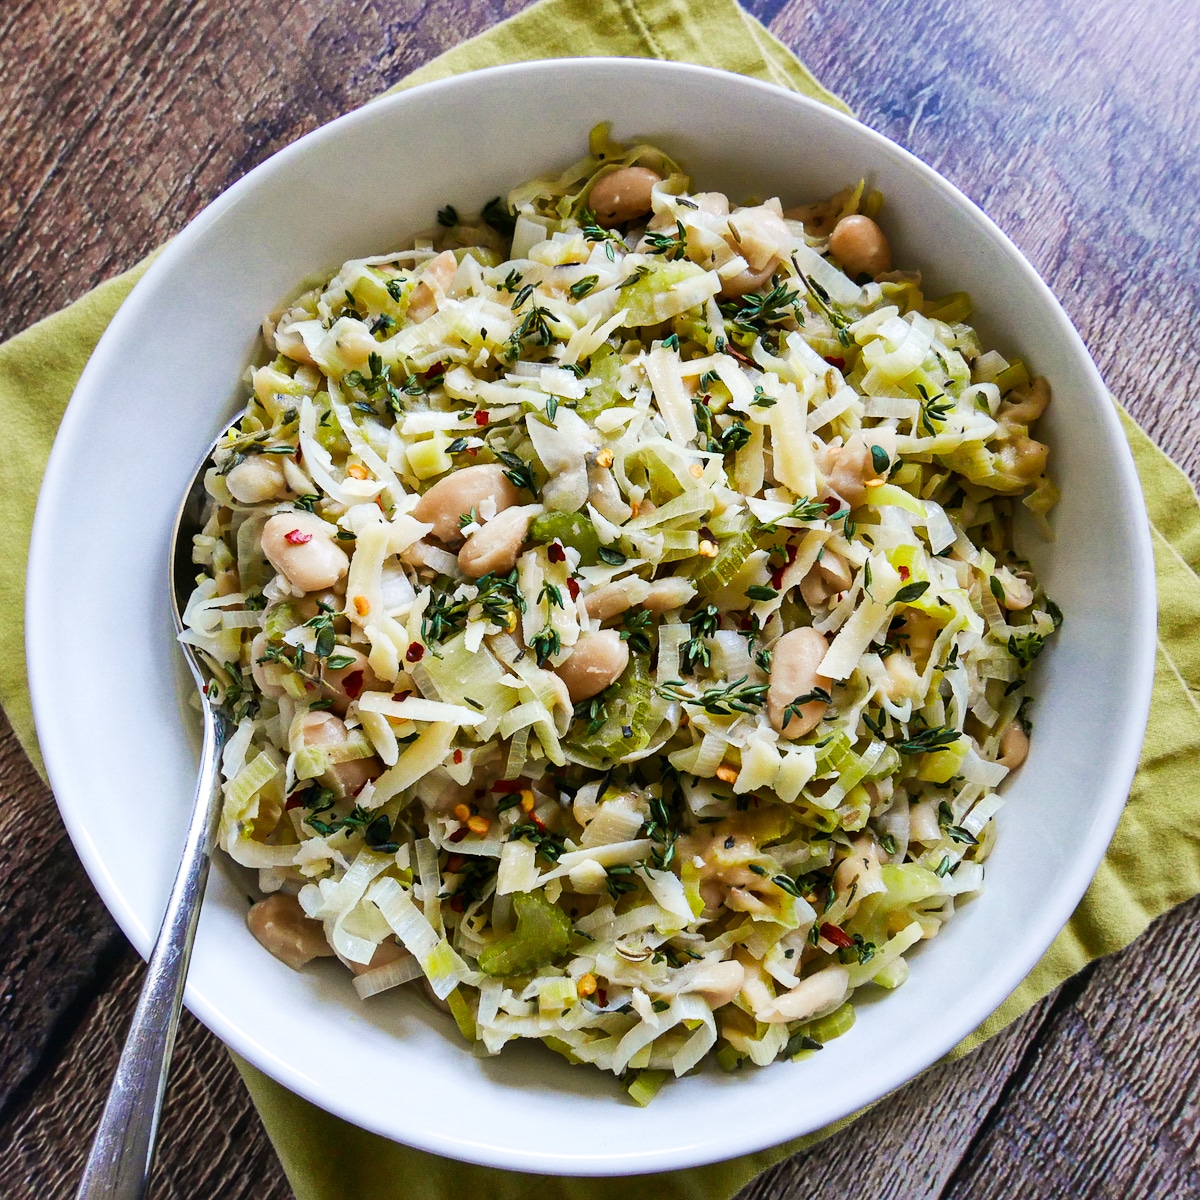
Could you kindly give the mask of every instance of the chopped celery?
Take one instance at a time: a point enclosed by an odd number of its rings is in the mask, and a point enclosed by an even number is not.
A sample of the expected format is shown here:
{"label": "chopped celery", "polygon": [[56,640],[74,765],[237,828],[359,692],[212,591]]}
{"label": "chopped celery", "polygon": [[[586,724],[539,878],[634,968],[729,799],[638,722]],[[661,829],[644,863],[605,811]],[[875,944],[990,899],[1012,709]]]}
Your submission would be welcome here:
{"label": "chopped celery", "polygon": [[651,684],[649,659],[645,654],[631,654],[629,665],[615,686],[615,693],[603,701],[602,711],[605,719],[596,732],[588,736],[586,722],[577,720],[566,743],[574,752],[574,756],[581,761],[589,761],[596,765],[618,761],[645,748],[654,730],[652,726],[653,692]]}
{"label": "chopped celery", "polygon": [[717,554],[713,558],[699,560],[703,563],[693,578],[698,591],[703,595],[712,593],[727,585],[739,571],[756,547],[754,535],[749,530],[744,530],[720,541]]}
{"label": "chopped celery", "polygon": [[664,1070],[656,1070],[646,1069],[638,1072],[627,1081],[624,1086],[631,1099],[640,1106],[644,1107],[649,1104],[661,1088],[668,1076],[668,1072]]}
{"label": "chopped celery", "polygon": [[599,541],[593,522],[585,515],[578,512],[545,512],[535,518],[530,529],[530,537],[534,542],[549,543],[557,539],[564,546],[572,547],[579,552],[581,566],[594,566],[599,562]]}
{"label": "chopped celery", "polygon": [[544,891],[518,893],[513,896],[513,908],[516,918],[516,929],[483,949],[478,956],[479,969],[491,977],[507,977],[526,974],[553,961],[568,951],[573,923],[566,912],[546,898]]}
{"label": "chopped celery", "polygon": [[600,413],[616,404],[621,398],[617,388],[620,373],[621,359],[619,352],[609,345],[604,343],[591,355],[588,376],[589,382],[599,379],[599,384],[589,386],[587,394],[576,403],[576,412],[586,420],[594,420]]}
{"label": "chopped celery", "polygon": [[745,1056],[731,1044],[727,1043],[716,1053],[716,1059],[719,1067],[728,1074],[737,1070]]}
{"label": "chopped celery", "polygon": [[993,381],[999,390],[1002,396],[1012,389],[1026,386],[1030,381],[1029,373],[1024,363],[1017,359],[997,375]]}
{"label": "chopped celery", "polygon": [[848,1001],[831,1014],[807,1023],[804,1029],[805,1034],[814,1040],[823,1044],[843,1035],[851,1029],[856,1021],[854,1006]]}
{"label": "chopped celery", "polygon": [[687,260],[653,265],[622,290],[622,305],[628,308],[626,324],[633,327],[658,324],[689,310],[703,305],[718,289],[719,283],[714,274]]}
{"label": "chopped celery", "polygon": [[475,1014],[470,1005],[464,996],[461,988],[456,987],[446,998],[447,1004],[463,1037],[469,1042],[477,1041]]}
{"label": "chopped celery", "polygon": [[937,299],[925,300],[923,311],[925,316],[948,324],[962,323],[970,316],[972,309],[971,297],[965,292],[954,292]]}

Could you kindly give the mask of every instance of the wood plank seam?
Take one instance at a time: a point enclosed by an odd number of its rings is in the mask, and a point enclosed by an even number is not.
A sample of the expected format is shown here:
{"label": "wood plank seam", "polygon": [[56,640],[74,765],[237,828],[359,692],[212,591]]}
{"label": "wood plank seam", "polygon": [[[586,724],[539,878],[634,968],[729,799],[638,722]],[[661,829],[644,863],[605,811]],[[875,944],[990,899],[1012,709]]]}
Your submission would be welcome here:
{"label": "wood plank seam", "polygon": [[96,1001],[106,994],[127,964],[129,956],[137,956],[124,936],[114,925],[111,938],[98,956],[91,976],[78,989],[53,1023],[33,1064],[11,1089],[0,1106],[0,1129],[19,1117],[41,1083],[53,1073],[81,1027],[88,1018]]}
{"label": "wood plank seam", "polygon": [[1013,1094],[1020,1089],[1038,1059],[1053,1039],[1057,1030],[1068,1018],[1075,1005],[1087,988],[1100,960],[1090,963],[1061,986],[1036,1034],[1027,1047],[961,1155],[957,1164],[938,1196],[938,1200],[950,1200],[963,1187],[962,1195],[969,1198],[969,1181],[974,1172],[976,1158],[1001,1117],[1006,1111]]}

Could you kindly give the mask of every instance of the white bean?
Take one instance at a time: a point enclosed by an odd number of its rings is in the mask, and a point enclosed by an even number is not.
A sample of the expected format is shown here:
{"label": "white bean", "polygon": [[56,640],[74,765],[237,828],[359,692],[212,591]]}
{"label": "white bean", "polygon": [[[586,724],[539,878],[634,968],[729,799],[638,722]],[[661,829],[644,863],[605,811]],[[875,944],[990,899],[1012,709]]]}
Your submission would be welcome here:
{"label": "white bean", "polygon": [[826,550],[801,582],[800,588],[803,599],[810,609],[826,605],[830,597],[846,590],[852,582],[852,576],[848,564],[840,555],[833,551]]}
{"label": "white bean", "polygon": [[408,321],[420,322],[435,314],[439,307],[439,294],[444,295],[453,282],[458,266],[454,251],[446,250],[428,262],[420,280],[410,295],[407,311]]}
{"label": "white bean", "polygon": [[275,570],[284,575],[292,585],[305,593],[332,587],[347,573],[349,558],[334,539],[335,528],[314,514],[302,512],[276,514],[267,521],[260,536],[263,553]]}
{"label": "white bean", "polygon": [[446,544],[456,544],[462,540],[459,518],[474,509],[477,513],[481,504],[489,498],[495,502],[497,514],[519,503],[520,493],[507,477],[503,466],[499,462],[462,468],[451,473],[432,486],[421,496],[412,512],[415,520],[433,524],[432,535]]}
{"label": "white bean", "polygon": [[778,258],[772,258],[758,270],[748,267],[732,277],[723,280],[719,295],[725,299],[739,298],[764,287],[770,280],[779,263]]}
{"label": "white bean", "polygon": [[696,985],[689,984],[682,991],[693,992],[705,999],[714,1010],[732,1001],[742,989],[746,974],[744,966],[738,961],[732,959],[704,964],[696,974]]}
{"label": "white bean", "polygon": [[322,924],[306,917],[296,897],[281,892],[277,892],[252,905],[246,916],[247,925],[253,935],[269,952],[294,970],[298,970],[313,958],[333,956],[334,952],[327,942]]}
{"label": "white bean", "polygon": [[275,680],[275,675],[283,669],[276,664],[258,661],[266,655],[269,640],[266,631],[261,631],[252,639],[250,647],[250,670],[254,682],[265,697],[278,698],[285,694],[285,688]]}
{"label": "white bean", "polygon": [[248,457],[228,472],[225,480],[230,493],[240,504],[256,504],[285,497],[289,491],[280,455],[258,454]]}
{"label": "white bean", "polygon": [[335,647],[334,656],[351,658],[351,664],[334,668],[326,667],[323,674],[322,696],[332,701],[331,710],[343,716],[352,702],[364,691],[377,690],[383,686],[370,665],[367,656],[359,650],[339,644]]}
{"label": "white bean", "polygon": [[695,596],[696,589],[690,580],[680,577],[667,577],[650,582],[648,595],[640,602],[640,606],[656,613],[664,613],[685,604]]}
{"label": "white bean", "polygon": [[569,657],[555,668],[556,674],[565,682],[573,704],[577,704],[598,694],[618,679],[628,666],[629,649],[616,630],[602,630],[581,634]]}
{"label": "white bean", "polygon": [[347,368],[356,369],[367,364],[370,354],[378,351],[379,344],[366,326],[356,321],[343,323],[339,329],[336,344],[338,355]]}
{"label": "white bean", "polygon": [[1011,771],[1021,766],[1027,757],[1029,748],[1029,737],[1015,720],[1003,733],[999,745],[1000,755],[997,761]]}
{"label": "white bean", "polygon": [[832,231],[829,241],[830,252],[839,260],[847,274],[853,279],[863,275],[876,276],[892,269],[892,256],[889,244],[882,230],[871,218],[857,214],[842,218]]}
{"label": "white bean", "polygon": [[[324,785],[333,789],[340,797],[353,796],[370,780],[376,778],[382,771],[382,761],[373,756],[330,763],[320,778]],[[305,746],[335,750],[345,746],[350,736],[345,723],[337,716],[323,711],[310,711],[301,718],[300,739]]]}
{"label": "white bean", "polygon": [[1012,425],[1029,425],[1043,414],[1051,399],[1051,391],[1048,381],[1043,377],[1035,377],[1025,389],[1018,390],[1014,389],[1010,394],[1010,398],[1001,405],[997,418],[1001,424]]}
{"label": "white bean", "polygon": [[826,457],[830,464],[826,469],[828,489],[844,500],[849,507],[854,508],[862,504],[865,497],[867,480],[877,478],[870,449],[860,435],[855,434],[842,447],[830,447],[826,452]]}
{"label": "white bean", "polygon": [[839,863],[834,874],[834,883],[837,896],[846,906],[845,915],[847,919],[855,912],[862,899],[878,889],[877,885],[881,878],[881,867],[875,843],[869,837],[859,837],[852,845],[853,854]]}
{"label": "white bean", "polygon": [[652,206],[652,188],[663,179],[658,173],[643,167],[632,166],[620,168],[601,177],[589,191],[588,205],[595,213],[601,226],[612,227],[648,214]]}
{"label": "white bean", "polygon": [[610,469],[591,463],[588,467],[589,490],[588,501],[602,516],[615,523],[622,524],[632,516],[632,509],[622,496],[615,479]]}
{"label": "white bean", "polygon": [[818,668],[828,649],[824,636],[811,627],[790,630],[777,640],[773,649],[768,696],[768,713],[772,726],[783,736],[789,738],[801,737],[816,727],[828,706],[826,701],[819,699],[810,700],[789,715],[785,725],[785,712],[800,697],[811,694],[818,687],[829,693],[832,688],[832,680],[818,673]]}
{"label": "white bean", "polygon": [[513,569],[534,517],[542,511],[542,505],[528,505],[507,508],[488,521],[483,527],[469,536],[458,553],[458,567],[468,578],[477,579],[492,572],[506,573]]}
{"label": "white bean", "polygon": [[844,966],[834,965],[825,968],[802,980],[798,985],[774,1000],[773,1004],[755,1014],[766,1023],[778,1023],[810,1020],[833,1011],[841,1005],[849,993],[849,973]]}
{"label": "white bean", "polygon": [[365,964],[348,961],[348,967],[355,976],[362,975],[396,961],[404,956],[406,952],[392,937],[378,944],[369,963]]}

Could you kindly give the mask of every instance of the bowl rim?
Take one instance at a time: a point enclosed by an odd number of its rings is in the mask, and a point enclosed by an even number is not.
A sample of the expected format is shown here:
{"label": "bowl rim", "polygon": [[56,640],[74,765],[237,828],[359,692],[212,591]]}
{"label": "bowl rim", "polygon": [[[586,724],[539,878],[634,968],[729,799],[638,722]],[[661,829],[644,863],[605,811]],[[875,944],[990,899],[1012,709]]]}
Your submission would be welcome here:
{"label": "bowl rim", "polygon": [[[1059,321],[1061,334],[1076,352],[1089,389],[1098,398],[1110,396],[1077,330],[1049,287],[1007,235],[957,187],[909,151],[853,117],[801,93],[731,71],[668,60],[598,56],[508,63],[439,79],[379,97],[306,134],[264,160],[207,205],[166,246],[127,297],[98,342],[76,386],[57,433],[40,490],[30,546],[26,598],[26,650],[32,705],[48,776],[71,841],[101,898],[143,958],[147,958],[157,932],[129,903],[74,806],[57,798],[72,749],[71,729],[55,709],[53,697],[53,629],[41,600],[55,590],[54,556],[47,532],[58,497],[68,485],[69,466],[88,406],[96,401],[93,384],[133,326],[137,304],[239,200],[275,171],[359,121],[372,119],[383,108],[403,108],[415,97],[470,88],[478,78],[545,74],[549,85],[563,72],[609,71],[634,68],[655,75],[735,80],[749,92],[782,96],[871,142],[879,153],[894,157],[969,214],[1023,275]],[[1133,586],[1142,618],[1131,631],[1128,709],[1137,719],[1122,727],[1111,786],[1056,890],[1057,902],[1047,907],[984,998],[978,990],[955,1006],[956,1018],[929,1035],[921,1071],[940,1059],[994,1013],[1041,958],[1070,917],[1100,865],[1119,820],[1136,770],[1150,705],[1156,653],[1156,586],[1145,500],[1114,403],[1093,406],[1116,453],[1113,465],[1139,532],[1131,552],[1137,568]],[[756,1136],[752,1133],[709,1144],[581,1157],[525,1153],[452,1135],[405,1135],[377,1112],[333,1102],[304,1076],[249,1038],[188,981],[184,1003],[216,1036],[266,1074],[315,1105],[372,1132],[429,1152],[484,1165],[520,1171],[604,1176],[688,1168],[761,1150],[797,1136],[800,1120],[785,1121]],[[904,1085],[918,1073],[907,1069],[879,1074],[868,1103]],[[830,1118],[839,1120],[861,1107],[855,1103]]]}

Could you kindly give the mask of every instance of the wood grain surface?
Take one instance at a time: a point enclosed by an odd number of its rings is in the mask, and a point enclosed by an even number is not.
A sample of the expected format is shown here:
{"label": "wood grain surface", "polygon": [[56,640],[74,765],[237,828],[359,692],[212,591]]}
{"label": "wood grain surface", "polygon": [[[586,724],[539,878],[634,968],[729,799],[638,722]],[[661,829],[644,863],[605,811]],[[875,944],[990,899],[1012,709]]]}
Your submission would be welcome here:
{"label": "wood grain surface", "polygon": [[[1020,246],[1066,306],[1111,387],[1162,446],[1200,480],[1200,422],[1194,402],[1200,375],[1191,332],[1200,303],[1200,125],[1200,6],[1192,0],[757,0],[747,5],[867,122],[923,157],[977,201]],[[0,8],[0,336],[9,336],[140,259],[265,156],[386,87],[446,48],[524,6],[519,0],[240,0],[7,0]],[[768,1172],[744,1191],[742,1200],[989,1200],[993,1197],[1200,1197],[1200,901],[1164,916],[1126,952],[1094,964],[965,1061],[933,1068],[834,1138]],[[89,886],[49,797],[0,718],[0,1196],[44,1200],[71,1195],[132,1009],[142,968]],[[184,1200],[281,1200],[292,1193],[221,1044],[184,1014],[152,1194]]]}

